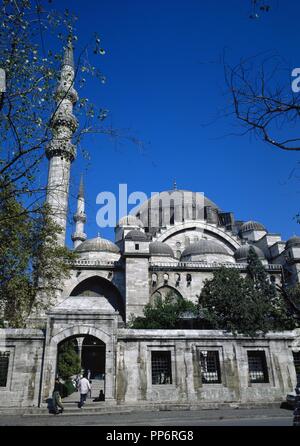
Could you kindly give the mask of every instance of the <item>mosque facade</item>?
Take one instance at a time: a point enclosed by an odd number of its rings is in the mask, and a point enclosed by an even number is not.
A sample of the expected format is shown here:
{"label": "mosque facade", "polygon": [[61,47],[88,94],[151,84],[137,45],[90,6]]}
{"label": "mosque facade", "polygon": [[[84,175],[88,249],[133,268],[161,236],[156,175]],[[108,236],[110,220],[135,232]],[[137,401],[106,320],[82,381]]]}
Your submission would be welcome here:
{"label": "mosque facade", "polygon": [[[198,329],[186,325],[176,330],[128,329],[132,317],[142,316],[145,305],[170,294],[197,303],[204,281],[213,277],[214,272],[223,267],[237,269],[242,274],[246,272],[249,249],[253,247],[263,264],[271,282],[280,285],[292,286],[300,282],[300,237],[294,236],[284,242],[279,234],[270,233],[261,222],[236,220],[233,213],[223,211],[212,201],[201,193],[177,189],[161,192],[142,204],[135,214],[122,217],[115,228],[115,241],[100,237],[88,238],[85,232],[86,213],[83,182],[81,180],[77,200],[77,211],[74,216],[75,228],[72,238],[77,256],[71,267],[70,277],[62,283],[54,304],[46,311],[31,316],[25,329],[0,329],[0,406],[13,407],[43,407],[51,396],[57,371],[57,353],[61,345],[71,338],[74,342],[84,369],[90,370],[91,380],[105,391],[105,404],[174,405],[184,404],[197,407],[216,406],[222,403],[234,405],[271,403],[284,401],[286,394],[295,388],[300,365],[300,330],[294,330],[268,334],[251,338],[218,330]],[[57,243],[64,244],[68,209],[69,187],[71,165],[76,156],[76,149],[71,141],[78,124],[72,109],[78,98],[74,85],[74,65],[71,45],[66,48],[60,82],[56,91],[57,111],[52,121],[53,139],[46,151],[49,162],[47,201],[53,212],[53,217],[63,230]]]}

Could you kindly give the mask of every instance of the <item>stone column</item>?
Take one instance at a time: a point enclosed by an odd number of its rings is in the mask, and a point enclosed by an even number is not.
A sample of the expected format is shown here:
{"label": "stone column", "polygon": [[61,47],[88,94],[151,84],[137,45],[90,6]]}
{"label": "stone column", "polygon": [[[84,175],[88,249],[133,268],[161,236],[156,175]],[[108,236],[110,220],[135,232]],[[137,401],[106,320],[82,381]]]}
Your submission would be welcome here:
{"label": "stone column", "polygon": [[82,368],[82,353],[84,337],[79,337],[77,338],[76,338],[78,346],[78,354],[80,361],[80,362]]}

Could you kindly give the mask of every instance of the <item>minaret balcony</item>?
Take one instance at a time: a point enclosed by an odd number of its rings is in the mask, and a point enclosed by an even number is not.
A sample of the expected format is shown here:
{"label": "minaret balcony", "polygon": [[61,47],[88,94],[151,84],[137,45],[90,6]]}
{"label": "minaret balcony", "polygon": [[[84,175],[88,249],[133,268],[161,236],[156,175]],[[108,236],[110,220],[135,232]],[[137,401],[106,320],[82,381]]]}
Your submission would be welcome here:
{"label": "minaret balcony", "polygon": [[66,99],[70,101],[74,105],[78,100],[79,99],[77,91],[72,87],[71,86],[68,90],[63,84],[60,84],[57,89],[55,94],[55,98],[57,101],[61,101]]}
{"label": "minaret balcony", "polygon": [[78,122],[76,118],[73,114],[58,112],[56,112],[51,121],[51,127],[55,129],[59,127],[66,127],[70,129],[73,133],[77,130],[78,126]]}
{"label": "minaret balcony", "polygon": [[63,156],[63,157],[68,159],[72,162],[76,157],[76,148],[71,142],[63,140],[52,140],[48,147],[46,149],[46,155],[48,159],[50,159],[55,156]]}
{"label": "minaret balcony", "polygon": [[80,213],[78,212],[74,214],[73,219],[75,223],[78,222],[86,223],[87,217],[86,219],[86,214],[84,213]]}
{"label": "minaret balcony", "polygon": [[71,238],[73,242],[76,241],[82,241],[82,242],[86,240],[87,239],[87,235],[84,233],[79,232],[75,232],[75,234],[74,232]]}

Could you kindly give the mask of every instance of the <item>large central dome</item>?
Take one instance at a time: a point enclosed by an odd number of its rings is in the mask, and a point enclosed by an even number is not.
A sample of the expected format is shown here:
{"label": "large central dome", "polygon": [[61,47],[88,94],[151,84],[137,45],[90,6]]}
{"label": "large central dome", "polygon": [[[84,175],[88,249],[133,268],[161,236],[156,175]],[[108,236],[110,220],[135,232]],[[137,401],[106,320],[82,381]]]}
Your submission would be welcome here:
{"label": "large central dome", "polygon": [[199,192],[194,192],[186,190],[170,190],[158,193],[154,195],[148,200],[142,204],[136,215],[143,223],[145,228],[158,228],[163,227],[188,220],[204,220],[206,215],[207,209],[217,212],[219,208],[216,204]]}

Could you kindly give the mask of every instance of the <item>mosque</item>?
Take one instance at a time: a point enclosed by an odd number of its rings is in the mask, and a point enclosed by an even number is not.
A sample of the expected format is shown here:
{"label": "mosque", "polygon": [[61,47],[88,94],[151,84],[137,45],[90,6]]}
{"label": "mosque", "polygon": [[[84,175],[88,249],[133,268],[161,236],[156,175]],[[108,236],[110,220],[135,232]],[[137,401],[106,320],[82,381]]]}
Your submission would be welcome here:
{"label": "mosque", "polygon": [[[57,371],[57,351],[70,338],[74,341],[84,369],[89,369],[95,388],[104,388],[105,404],[117,405],[136,404],[142,405],[179,404],[201,407],[223,403],[237,405],[282,402],[295,385],[300,371],[300,330],[271,333],[254,339],[217,330],[186,328],[171,330],[129,329],[128,324],[133,316],[142,316],[144,307],[158,296],[165,297],[169,293],[196,303],[205,279],[212,278],[214,272],[223,266],[246,272],[248,251],[252,245],[261,260],[272,282],[292,286],[300,282],[300,237],[295,236],[284,242],[279,234],[269,233],[261,222],[236,220],[233,213],[221,210],[216,204],[201,193],[177,189],[161,192],[142,204],[135,214],[122,217],[116,226],[114,242],[101,237],[87,238],[84,227],[86,222],[84,188],[81,180],[77,201],[77,211],[74,216],[76,227],[72,237],[77,258],[72,264],[70,277],[62,284],[55,301],[48,310],[31,316],[25,329],[0,329],[0,407],[44,407],[52,392]],[[60,80],[56,93],[57,111],[51,122],[54,137],[46,150],[49,163],[47,202],[53,211],[53,217],[63,230],[57,243],[64,244],[68,209],[70,170],[76,155],[76,148],[71,141],[78,124],[72,110],[78,98],[74,85],[73,50],[69,44],[65,51]]]}

